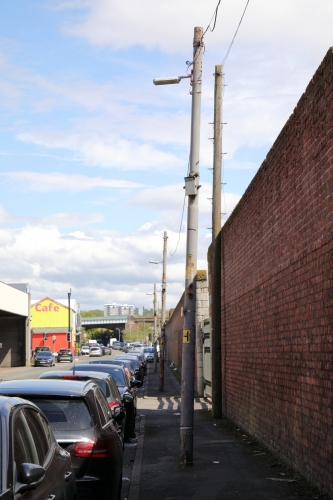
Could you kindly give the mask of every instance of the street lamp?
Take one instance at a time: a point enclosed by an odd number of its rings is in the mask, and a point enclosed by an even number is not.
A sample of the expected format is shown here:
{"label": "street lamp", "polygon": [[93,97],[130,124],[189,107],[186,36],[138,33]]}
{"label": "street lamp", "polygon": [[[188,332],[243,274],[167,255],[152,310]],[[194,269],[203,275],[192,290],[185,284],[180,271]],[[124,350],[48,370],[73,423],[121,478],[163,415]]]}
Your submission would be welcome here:
{"label": "street lamp", "polygon": [[154,313],[154,372],[157,372],[157,351],[156,347],[157,341],[157,331],[156,312],[156,284],[154,284],[154,292],[152,293],[146,293],[146,295],[153,295],[154,297],[153,303]]}
{"label": "street lamp", "polygon": [[118,331],[118,340],[120,343],[120,329],[119,328],[115,328],[116,331]]}
{"label": "street lamp", "polygon": [[157,78],[153,80],[154,85],[161,85],[178,84],[183,79],[189,78],[192,76],[190,75],[185,75],[187,76],[169,77]]}
{"label": "street lamp", "polygon": [[162,303],[161,320],[160,348],[159,385],[159,391],[162,392],[164,391],[164,349],[165,333],[166,299],[166,285],[167,287],[166,278],[166,268],[167,246],[167,233],[165,230],[163,238],[164,242],[163,249],[163,262],[153,261],[149,261],[149,263],[156,264],[163,264],[162,276],[161,305]]}
{"label": "street lamp", "polygon": [[[180,462],[183,467],[193,464],[193,436],[194,414],[194,385],[196,314],[196,299],[195,280],[197,268],[198,230],[199,171],[200,126],[201,110],[202,76],[202,59],[204,48],[202,27],[194,27],[193,56],[191,76],[192,91],[191,132],[189,175],[185,179],[185,193],[188,198],[187,233],[186,252],[185,287],[184,305],[183,309],[184,315],[182,361],[181,408],[180,431]],[[162,85],[173,83],[179,83],[181,77],[157,79],[156,84]]]}

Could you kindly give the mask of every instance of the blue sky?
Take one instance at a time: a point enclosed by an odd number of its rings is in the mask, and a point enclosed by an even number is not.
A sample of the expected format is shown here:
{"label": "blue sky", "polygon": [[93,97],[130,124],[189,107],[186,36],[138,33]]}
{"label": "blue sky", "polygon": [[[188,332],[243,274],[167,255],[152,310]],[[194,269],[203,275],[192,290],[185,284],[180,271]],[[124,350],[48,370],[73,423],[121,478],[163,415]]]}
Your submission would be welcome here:
{"label": "blue sky", "polygon": [[[65,297],[69,288],[83,309],[102,307],[105,302],[131,303],[136,306],[149,305],[146,295],[161,278],[161,270],[147,261],[161,259],[164,231],[168,231],[170,254],[176,249],[184,196],[183,179],[186,174],[189,146],[191,104],[188,81],[168,87],[154,87],[152,81],[154,77],[185,74],[187,60],[191,60],[193,26],[208,26],[216,4],[215,0],[122,1],[118,0],[12,0],[0,5],[0,256],[3,264],[0,279],[5,282],[29,281],[34,300],[47,295],[57,299]],[[331,25],[333,6],[329,0],[300,1],[251,0],[242,25],[224,69],[225,84],[223,119],[226,123],[223,138],[224,161],[223,222],[227,218],[250,182],[332,42]],[[203,78],[200,168],[202,186],[200,197],[199,268],[206,268],[206,255],[211,237],[211,207],[208,199],[211,195],[212,138],[214,66],[221,63],[245,6],[245,0],[221,3],[215,31],[206,33]],[[168,307],[174,307],[182,294],[185,262],[185,220],[176,254],[168,259]]]}

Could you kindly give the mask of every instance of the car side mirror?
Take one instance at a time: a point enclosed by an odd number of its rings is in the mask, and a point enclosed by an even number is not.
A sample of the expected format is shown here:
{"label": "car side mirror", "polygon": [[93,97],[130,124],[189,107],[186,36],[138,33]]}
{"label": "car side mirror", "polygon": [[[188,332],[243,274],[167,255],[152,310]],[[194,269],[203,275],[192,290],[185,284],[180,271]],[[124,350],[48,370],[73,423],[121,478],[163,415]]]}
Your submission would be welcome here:
{"label": "car side mirror", "polygon": [[16,485],[15,490],[15,494],[19,493],[23,493],[29,490],[34,490],[43,480],[45,476],[45,469],[39,465],[28,463],[22,463],[19,468],[19,481]]}
{"label": "car side mirror", "polygon": [[124,411],[125,410],[119,409],[116,414],[115,413],[114,419],[117,423],[121,422],[125,417],[126,415]]}
{"label": "car side mirror", "polygon": [[133,397],[131,394],[125,394],[124,393],[123,398],[124,403],[133,403],[134,398]]}

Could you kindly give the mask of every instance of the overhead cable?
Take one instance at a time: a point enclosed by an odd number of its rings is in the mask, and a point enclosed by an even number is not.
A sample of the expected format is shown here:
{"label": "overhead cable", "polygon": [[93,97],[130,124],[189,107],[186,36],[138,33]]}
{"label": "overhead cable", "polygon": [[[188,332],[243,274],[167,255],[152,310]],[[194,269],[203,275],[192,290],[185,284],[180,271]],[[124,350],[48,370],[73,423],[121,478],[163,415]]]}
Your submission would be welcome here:
{"label": "overhead cable", "polygon": [[222,66],[224,66],[234,42],[243,19],[248,6],[250,0],[247,0],[247,2],[244,10],[242,15],[235,33],[230,44],[226,54],[222,62]]}

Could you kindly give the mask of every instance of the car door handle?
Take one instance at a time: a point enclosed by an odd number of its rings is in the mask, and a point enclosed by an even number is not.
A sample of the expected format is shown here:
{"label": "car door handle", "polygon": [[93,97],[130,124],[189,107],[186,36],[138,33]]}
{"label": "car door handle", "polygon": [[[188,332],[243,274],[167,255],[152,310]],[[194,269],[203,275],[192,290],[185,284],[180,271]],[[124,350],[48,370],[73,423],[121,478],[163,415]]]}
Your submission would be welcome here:
{"label": "car door handle", "polygon": [[[64,479],[65,481],[69,481],[70,477],[72,476],[72,472],[70,470],[68,473],[67,471],[64,475]],[[49,499],[52,500],[54,499]]]}
{"label": "car door handle", "polygon": [[52,494],[48,496],[47,499],[48,500],[54,500],[56,497],[56,495]]}

